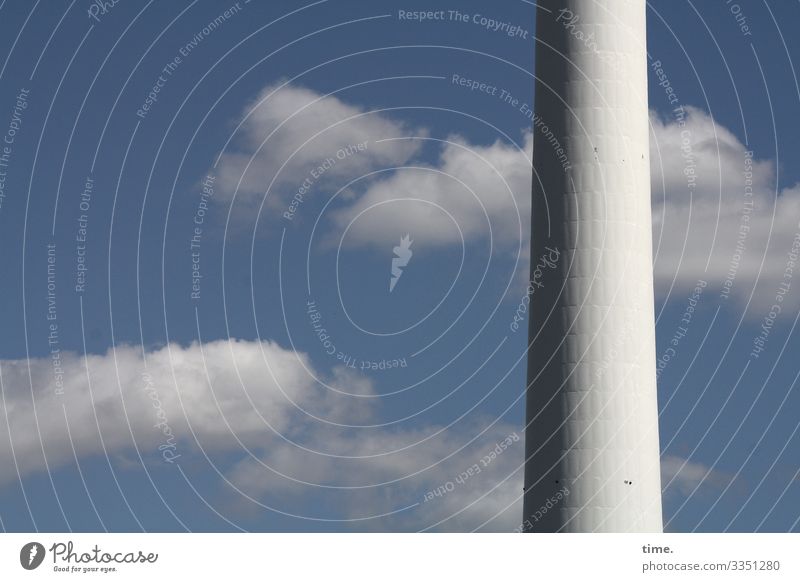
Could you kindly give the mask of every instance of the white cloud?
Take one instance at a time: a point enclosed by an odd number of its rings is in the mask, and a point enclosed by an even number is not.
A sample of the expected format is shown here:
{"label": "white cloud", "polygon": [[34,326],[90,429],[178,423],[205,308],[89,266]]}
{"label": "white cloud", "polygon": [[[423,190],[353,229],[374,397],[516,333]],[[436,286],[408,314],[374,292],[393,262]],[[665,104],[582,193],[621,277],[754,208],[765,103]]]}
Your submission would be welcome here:
{"label": "white cloud", "polygon": [[[22,477],[45,470],[44,454],[52,471],[105,452],[135,468],[134,444],[152,462],[165,450],[188,459],[197,453],[198,443],[208,450],[243,456],[245,445],[255,456],[246,456],[228,471],[227,477],[243,494],[293,514],[337,518],[341,529],[463,531],[467,530],[510,531],[518,525],[521,506],[523,439],[517,426],[485,420],[463,421],[451,427],[410,423],[400,426],[378,426],[377,400],[370,380],[353,371],[338,367],[325,379],[344,395],[318,385],[308,373],[316,374],[306,356],[286,350],[271,342],[220,340],[200,346],[171,344],[148,353],[146,369],[140,350],[126,345],[102,355],[63,354],[63,394],[59,395],[50,358],[1,361],[4,412],[0,417],[0,486],[17,479],[14,455]],[[720,491],[733,482],[732,476],[699,463],[668,455],[662,459],[662,479],[667,494],[689,495],[696,492]],[[247,507],[245,515],[252,516],[254,506],[231,488],[225,488],[230,512]],[[497,454],[492,453],[503,440],[508,445]],[[355,429],[347,425],[374,425]]]}
{"label": "white cloud", "polygon": [[[198,445],[231,460],[242,459],[230,470],[230,479],[247,493],[285,510],[298,503],[303,514],[314,499],[328,501],[327,514],[343,520],[386,513],[391,509],[423,501],[424,492],[454,479],[513,431],[511,427],[499,423],[479,436],[489,423],[460,425],[445,430],[413,421],[401,426],[378,426],[378,402],[370,379],[341,367],[326,375],[314,370],[308,358],[267,341],[220,340],[201,345],[170,344],[145,354],[130,345],[96,355],[61,354],[62,395],[49,357],[1,361],[4,412],[0,414],[0,487],[18,479],[14,459],[23,479],[32,473],[59,469],[107,453],[120,471],[137,467],[136,446],[147,463],[189,463],[198,457]],[[400,516],[350,524],[342,523],[342,528],[419,529],[456,514],[441,529],[470,529],[501,514],[489,527],[509,530],[518,524],[519,507],[513,503],[521,488],[515,475],[481,501],[476,500],[520,466],[522,455],[521,439],[458,489]],[[316,485],[347,487],[387,482],[395,483],[342,493]],[[313,484],[308,487],[278,476],[276,471]],[[336,390],[322,386],[312,376],[320,377]],[[228,504],[231,511],[242,504],[240,499]],[[477,440],[460,451],[474,436]],[[255,457],[246,455],[245,446]],[[373,428],[347,428],[366,425]]]}
{"label": "white cloud", "polygon": [[[676,118],[664,119],[652,113],[651,153],[654,253],[654,272],[657,292],[663,295],[671,291],[683,298],[701,278],[718,294],[729,279],[729,299],[742,306],[756,287],[750,313],[761,318],[763,309],[772,304],[789,259],[800,225],[800,185],[776,192],[774,163],[760,159],[757,153],[748,158],[746,146],[730,131],[699,109],[687,107],[682,126]],[[437,163],[423,169],[406,169],[372,183],[363,195],[333,213],[335,238],[354,221],[345,239],[347,244],[385,247],[402,232],[411,232],[426,245],[460,245],[462,234],[467,241],[486,245],[491,224],[496,249],[503,253],[522,242],[523,258],[518,267],[527,272],[531,174],[531,134],[527,134],[523,151],[498,141],[490,146],[477,146],[457,137],[444,145]],[[800,303],[800,295],[796,294],[788,300]],[[752,210],[742,209],[751,202]]]}
{"label": "white cloud", "polygon": [[439,158],[436,165],[403,169],[386,178],[373,182],[354,203],[335,212],[333,218],[338,235],[353,222],[345,242],[352,245],[379,245],[383,247],[394,238],[397,229],[413,232],[417,239],[424,239],[426,245],[461,244],[462,237],[468,242],[476,240],[488,241],[491,232],[494,244],[506,251],[509,247],[519,247],[521,241],[527,246],[530,215],[530,201],[532,134],[525,133],[522,148],[498,140],[486,146],[472,144],[459,136],[452,136],[442,143]]}
{"label": "white cloud", "polygon": [[[411,129],[382,113],[375,113],[347,103],[335,96],[325,96],[309,89],[294,85],[275,84],[265,88],[244,113],[239,130],[240,141],[234,149],[222,155],[216,171],[219,177],[217,184],[219,195],[229,201],[236,194],[238,202],[251,205],[261,201],[274,178],[278,190],[271,193],[270,199],[285,199],[294,195],[308,177],[315,187],[333,178],[342,183],[376,169],[403,164],[419,150],[419,142],[407,139],[391,139],[425,134]],[[336,155],[340,149],[365,143],[365,148],[340,160]],[[331,158],[335,162],[317,178],[309,173]]]}
{"label": "white cloud", "polygon": [[[273,504],[284,504],[290,500],[294,501],[292,509],[299,514],[309,515],[308,499],[329,508],[338,508],[342,519],[355,520],[359,529],[399,531],[429,529],[443,531],[465,531],[475,529],[486,531],[510,531],[519,525],[521,510],[523,439],[510,425],[499,423],[490,427],[485,422],[445,429],[435,426],[413,430],[363,429],[356,431],[316,427],[308,437],[314,442],[325,443],[325,450],[333,456],[326,457],[306,452],[287,444],[269,448],[259,462],[249,459],[239,464],[231,474],[232,482],[249,496]],[[501,443],[499,455],[493,451]],[[276,469],[285,475],[278,477]]]}
{"label": "white cloud", "polygon": [[[159,454],[159,446],[180,455],[196,449],[196,443],[210,449],[234,450],[240,447],[237,439],[247,446],[261,446],[276,438],[275,433],[292,433],[292,420],[300,414],[295,404],[319,416],[341,422],[352,412],[355,418],[362,416],[358,403],[345,410],[334,400],[332,391],[319,388],[305,370],[310,365],[306,357],[269,342],[228,341],[222,340],[200,345],[196,343],[183,347],[174,343],[147,354],[146,367],[140,349],[124,345],[104,354],[83,356],[72,353],[62,353],[63,395],[59,393],[51,358],[1,361],[5,413],[0,416],[0,483],[16,478],[11,447],[23,475],[45,468],[45,456],[51,470],[74,461],[72,447],[79,457],[118,452],[138,446],[144,456]],[[350,379],[337,370],[331,382],[336,384]],[[365,390],[363,378],[358,389]]]}
{"label": "white cloud", "polygon": [[800,188],[795,187],[776,192],[774,163],[748,156],[746,146],[727,129],[718,124],[706,113],[694,108],[686,108],[688,114],[683,127],[674,119],[668,121],[651,114],[652,131],[651,148],[655,267],[656,288],[663,293],[675,282],[676,290],[689,290],[700,279],[706,280],[718,293],[727,279],[731,281],[730,299],[744,303],[758,283],[753,301],[756,309],[771,305],[774,301],[776,287],[781,282],[795,235],[800,231]]}
{"label": "white cloud", "polygon": [[[422,139],[390,139],[426,135],[425,130],[412,130],[382,113],[365,113],[365,109],[302,87],[276,84],[265,88],[241,122],[241,152],[223,154],[219,169],[221,193],[229,198],[237,188],[245,203],[258,202],[283,163],[287,162],[277,179],[278,193],[271,199],[274,211],[280,213],[312,169],[345,145],[367,141],[367,149],[335,164],[313,184],[340,188],[351,178],[384,169],[346,193],[330,212],[332,228],[324,241],[355,246],[378,246],[384,249],[404,233],[412,233],[418,248],[476,242],[488,246],[490,227],[496,251],[512,257],[521,246],[520,270],[527,269],[532,135],[526,132],[521,149],[502,141],[480,146],[454,135],[440,143],[438,160],[431,164],[411,162],[420,151]],[[703,278],[716,293],[728,281],[730,299],[742,305],[757,286],[750,313],[761,317],[763,308],[772,304],[784,272],[796,232],[800,231],[800,185],[776,191],[774,163],[755,154],[750,167],[742,140],[702,110],[686,106],[684,120],[651,114],[652,196],[656,287],[659,294],[676,293],[681,297]],[[752,201],[752,211],[742,210]],[[746,186],[753,196],[745,196]],[[800,295],[790,300],[800,303]]]}

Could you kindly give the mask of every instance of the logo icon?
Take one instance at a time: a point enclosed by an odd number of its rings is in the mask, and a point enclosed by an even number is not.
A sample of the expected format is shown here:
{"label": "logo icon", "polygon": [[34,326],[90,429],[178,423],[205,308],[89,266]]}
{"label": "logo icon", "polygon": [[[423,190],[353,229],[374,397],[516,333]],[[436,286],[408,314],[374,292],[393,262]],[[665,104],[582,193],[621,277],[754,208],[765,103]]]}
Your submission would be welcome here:
{"label": "logo icon", "polygon": [[389,288],[390,293],[392,292],[403,272],[402,268],[407,266],[413,254],[410,248],[413,242],[410,238],[410,235],[407,234],[400,239],[400,246],[395,246],[393,250],[395,257],[392,258],[391,276]]}
{"label": "logo icon", "polygon": [[20,562],[23,568],[27,570],[33,570],[40,566],[45,557],[45,549],[43,545],[37,542],[29,542],[23,546],[20,552]]}

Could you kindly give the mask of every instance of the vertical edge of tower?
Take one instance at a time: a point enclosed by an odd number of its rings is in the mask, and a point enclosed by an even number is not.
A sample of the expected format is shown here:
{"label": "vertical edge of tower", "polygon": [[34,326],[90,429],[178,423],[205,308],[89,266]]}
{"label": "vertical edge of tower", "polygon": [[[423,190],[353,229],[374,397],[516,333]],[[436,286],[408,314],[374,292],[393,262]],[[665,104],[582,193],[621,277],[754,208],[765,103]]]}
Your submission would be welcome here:
{"label": "vertical edge of tower", "polygon": [[[538,275],[531,287],[528,369],[525,484],[523,530],[549,532],[657,532],[662,530],[652,259],[645,0],[544,0],[537,3],[532,210],[531,272]],[[544,258],[556,267],[542,268]]]}

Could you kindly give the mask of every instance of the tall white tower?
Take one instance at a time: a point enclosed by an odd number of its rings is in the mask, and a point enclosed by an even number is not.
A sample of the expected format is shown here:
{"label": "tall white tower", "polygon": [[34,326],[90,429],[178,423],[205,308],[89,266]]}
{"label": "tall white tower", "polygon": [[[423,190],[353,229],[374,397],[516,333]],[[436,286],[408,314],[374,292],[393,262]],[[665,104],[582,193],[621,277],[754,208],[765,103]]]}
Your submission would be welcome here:
{"label": "tall white tower", "polygon": [[558,256],[556,268],[540,269],[541,278],[532,286],[527,401],[524,531],[553,532],[662,532],[655,350],[650,191],[645,0],[538,0],[535,75],[534,159],[531,264]]}

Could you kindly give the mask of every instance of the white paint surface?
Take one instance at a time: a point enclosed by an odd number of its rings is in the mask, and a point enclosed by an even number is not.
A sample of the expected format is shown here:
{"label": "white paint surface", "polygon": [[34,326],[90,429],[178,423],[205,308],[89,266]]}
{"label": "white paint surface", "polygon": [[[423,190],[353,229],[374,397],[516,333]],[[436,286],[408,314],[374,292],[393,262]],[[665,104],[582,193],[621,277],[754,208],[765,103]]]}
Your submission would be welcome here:
{"label": "white paint surface", "polygon": [[[548,247],[560,250],[558,267],[545,273],[542,286],[534,291],[531,302],[525,514],[529,531],[571,531],[656,532],[662,529],[656,384],[648,130],[645,0],[545,0],[538,3],[535,110],[540,121],[534,123],[534,165],[532,263],[536,263]],[[570,493],[553,503],[553,496],[565,486]],[[559,147],[567,154],[566,168]]]}

